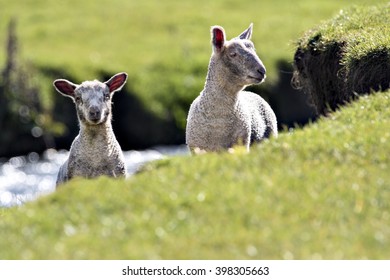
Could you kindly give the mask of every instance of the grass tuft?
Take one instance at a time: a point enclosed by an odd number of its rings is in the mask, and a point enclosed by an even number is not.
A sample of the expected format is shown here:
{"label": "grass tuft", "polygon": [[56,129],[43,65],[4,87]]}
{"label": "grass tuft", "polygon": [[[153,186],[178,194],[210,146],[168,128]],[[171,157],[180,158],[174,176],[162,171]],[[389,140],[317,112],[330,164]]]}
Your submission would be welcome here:
{"label": "grass tuft", "polygon": [[390,3],[369,7],[364,6],[341,10],[337,16],[306,33],[298,42],[298,48],[294,56],[295,70],[295,83],[311,95],[318,112],[322,114],[334,109],[355,97],[355,94],[365,94],[371,91],[387,90],[390,86]]}

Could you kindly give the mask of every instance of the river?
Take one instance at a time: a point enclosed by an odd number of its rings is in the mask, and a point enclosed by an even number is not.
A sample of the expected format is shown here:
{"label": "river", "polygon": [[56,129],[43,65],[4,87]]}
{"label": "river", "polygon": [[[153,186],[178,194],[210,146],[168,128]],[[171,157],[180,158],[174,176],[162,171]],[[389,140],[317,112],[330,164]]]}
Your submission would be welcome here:
{"label": "river", "polygon": [[[25,156],[21,156],[0,160],[0,207],[9,207],[23,204],[23,203],[34,200],[43,195],[51,193],[55,191],[55,182],[59,168],[68,156],[68,151],[58,151],[52,149],[45,151],[41,156],[36,153],[31,153]],[[181,155],[186,155],[190,153],[185,145],[180,146],[163,146],[155,147],[151,149],[142,151],[125,151],[124,154],[128,172],[130,176],[134,174],[140,166],[151,161],[161,159],[168,156]]]}

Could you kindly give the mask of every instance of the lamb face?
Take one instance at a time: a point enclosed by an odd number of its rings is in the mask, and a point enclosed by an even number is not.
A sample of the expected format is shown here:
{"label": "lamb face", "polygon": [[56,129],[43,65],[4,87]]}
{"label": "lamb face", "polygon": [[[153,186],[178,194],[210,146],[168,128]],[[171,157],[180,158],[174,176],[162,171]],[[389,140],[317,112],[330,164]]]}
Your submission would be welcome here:
{"label": "lamb face", "polygon": [[219,26],[214,26],[211,31],[212,33],[213,55],[222,63],[222,67],[221,71],[223,71],[225,76],[226,76],[236,84],[242,86],[253,84],[258,84],[264,81],[266,76],[266,70],[262,62],[256,53],[256,52],[253,42],[250,40],[252,32],[252,25],[237,37],[227,41],[225,39],[225,32],[223,28]]}
{"label": "lamb face", "polygon": [[75,100],[77,112],[80,122],[87,125],[96,125],[110,121],[111,113],[111,95],[108,87],[106,84],[96,81],[92,82],[83,82],[80,86],[76,88],[75,93]]}
{"label": "lamb face", "polygon": [[254,84],[258,84],[264,81],[266,74],[266,70],[262,62],[255,52],[254,46],[252,42],[248,40],[235,39],[228,43],[227,43],[221,55],[221,59],[228,70],[230,72],[234,75],[237,80],[239,80],[242,85]]}
{"label": "lamb face", "polygon": [[94,81],[86,81],[79,85],[73,83],[64,79],[59,79],[54,81],[54,86],[58,92],[72,99],[76,105],[77,114],[81,124],[90,125],[97,125],[111,121],[111,100],[113,93],[120,90],[126,82],[127,78],[127,73],[120,73],[103,83],[96,80]]}

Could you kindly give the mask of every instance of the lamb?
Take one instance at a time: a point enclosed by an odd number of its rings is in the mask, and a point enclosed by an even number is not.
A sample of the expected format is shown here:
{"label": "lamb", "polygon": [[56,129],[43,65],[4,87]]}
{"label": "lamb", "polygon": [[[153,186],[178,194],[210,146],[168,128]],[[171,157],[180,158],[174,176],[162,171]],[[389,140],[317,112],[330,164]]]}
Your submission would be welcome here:
{"label": "lamb", "polygon": [[73,83],[64,79],[56,79],[53,84],[56,90],[63,95],[72,99],[75,104],[80,126],[80,132],[73,142],[70,149],[69,157],[60,168],[56,183],[57,187],[67,181],[75,177],[93,178],[103,175],[114,177],[126,177],[126,167],[123,154],[120,146],[113,132],[111,124],[112,113],[111,100],[114,92],[118,91],[125,85],[127,78],[127,73],[118,73],[103,83],[96,80],[92,81],[86,81],[79,85]]}
{"label": "lamb", "polygon": [[243,90],[245,86],[263,82],[266,76],[266,70],[262,62],[255,52],[254,44],[250,41],[252,33],[253,23],[235,39],[225,41],[225,30],[219,26],[212,26],[211,32],[213,52],[210,59],[206,81],[203,90],[191,105],[188,113],[186,131],[186,143],[193,154],[204,152],[222,151],[239,144],[244,145],[248,152],[252,143],[259,142],[266,138],[278,135],[276,116],[267,102],[262,98],[254,93]]}

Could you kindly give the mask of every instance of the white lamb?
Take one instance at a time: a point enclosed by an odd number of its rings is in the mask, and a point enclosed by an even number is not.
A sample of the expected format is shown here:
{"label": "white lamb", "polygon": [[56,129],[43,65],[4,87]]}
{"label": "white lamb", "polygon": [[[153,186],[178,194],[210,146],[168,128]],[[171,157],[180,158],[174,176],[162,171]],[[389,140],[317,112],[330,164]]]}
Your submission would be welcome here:
{"label": "white lamb", "polygon": [[121,148],[113,132],[111,124],[111,100],[113,93],[120,90],[126,82],[127,78],[127,73],[120,73],[115,75],[107,81],[103,83],[98,81],[86,81],[79,85],[63,79],[55,80],[53,84],[56,90],[63,95],[71,98],[75,104],[80,126],[80,132],[73,142],[70,150],[69,157],[66,162],[62,165],[59,171],[56,184],[57,186],[69,180],[74,177],[80,177],[91,178],[103,175],[114,177],[126,177],[126,166]]}
{"label": "white lamb", "polygon": [[266,74],[266,70],[262,62],[257,55],[253,44],[250,40],[252,33],[252,25],[237,37],[229,41],[225,41],[225,30],[219,26],[212,27],[211,32],[213,51],[208,68],[208,72],[204,88],[200,95],[193,101],[188,114],[186,132],[186,142],[192,153],[208,151],[219,151],[227,149],[239,144],[245,145],[248,151],[250,144],[278,134],[276,116],[267,102],[259,96],[251,92],[243,91],[244,87],[251,84],[258,84],[264,81]]}

